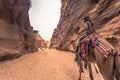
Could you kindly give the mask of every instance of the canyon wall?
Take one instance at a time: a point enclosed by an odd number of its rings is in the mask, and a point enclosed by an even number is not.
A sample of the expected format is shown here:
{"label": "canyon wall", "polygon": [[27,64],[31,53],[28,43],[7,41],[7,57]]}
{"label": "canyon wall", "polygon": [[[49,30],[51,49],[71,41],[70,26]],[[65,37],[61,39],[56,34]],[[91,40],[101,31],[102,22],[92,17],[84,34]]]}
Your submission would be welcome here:
{"label": "canyon wall", "polygon": [[0,0],[0,60],[4,59],[2,57],[14,55],[20,55],[24,53],[32,52],[34,51],[33,48],[34,45],[33,45],[35,41],[33,34],[33,29],[30,24],[29,20],[29,16],[28,12],[30,7],[31,7],[31,1],[29,0]]}
{"label": "canyon wall", "polygon": [[51,43],[50,47],[58,49],[70,51],[75,51],[76,41],[82,34],[78,34],[78,32],[79,32],[83,29],[84,25],[83,18],[88,15],[89,16],[90,16],[94,24],[94,27],[96,31],[97,32],[104,38],[110,42],[113,46],[119,49],[120,43],[120,0],[61,0],[61,5],[62,3],[61,9],[61,13],[60,20],[57,26],[57,28],[55,28],[54,32],[51,39]]}
{"label": "canyon wall", "polygon": [[43,48],[48,48],[49,46],[49,41],[44,40],[40,35],[38,32],[40,31],[34,30],[35,43],[35,47],[38,48],[42,49]]}

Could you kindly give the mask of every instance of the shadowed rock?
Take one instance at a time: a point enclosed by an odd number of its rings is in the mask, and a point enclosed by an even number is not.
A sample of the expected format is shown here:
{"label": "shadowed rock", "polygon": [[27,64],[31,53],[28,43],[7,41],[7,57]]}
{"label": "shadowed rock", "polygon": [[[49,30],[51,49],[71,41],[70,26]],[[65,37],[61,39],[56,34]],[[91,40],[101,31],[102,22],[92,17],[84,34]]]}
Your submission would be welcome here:
{"label": "shadowed rock", "polygon": [[[34,43],[35,40],[33,35],[33,31],[29,21],[29,16],[28,11],[31,5],[31,1],[29,0],[0,0],[0,55],[1,59],[0,60],[2,60],[2,56],[6,57],[7,58],[9,57],[10,58],[19,54],[19,55],[24,53],[31,52],[32,52],[32,50]],[[13,55],[13,51],[17,51],[14,53]]]}

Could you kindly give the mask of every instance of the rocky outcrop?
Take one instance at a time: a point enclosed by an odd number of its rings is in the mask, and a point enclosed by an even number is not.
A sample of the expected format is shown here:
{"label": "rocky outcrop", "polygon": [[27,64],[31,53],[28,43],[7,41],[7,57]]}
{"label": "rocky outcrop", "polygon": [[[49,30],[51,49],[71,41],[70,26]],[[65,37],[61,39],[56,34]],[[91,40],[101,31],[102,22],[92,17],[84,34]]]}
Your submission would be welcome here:
{"label": "rocky outcrop", "polygon": [[94,23],[94,28],[95,26],[96,32],[97,32],[104,38],[105,38],[110,42],[116,47],[120,46],[120,13],[120,0],[61,0],[62,5],[61,10],[61,15],[59,23],[56,29],[55,29],[51,39],[51,47],[64,50],[74,50],[76,44],[76,40],[82,35],[77,33],[80,31],[81,31],[84,26],[83,17],[87,15],[89,15]]}
{"label": "rocky outcrop", "polygon": [[26,52],[31,52],[32,50],[33,45],[35,40],[34,39],[32,27],[30,26],[29,17],[28,11],[31,5],[31,1],[29,0],[0,0],[0,57],[8,55],[17,54],[14,56],[22,54]]}
{"label": "rocky outcrop", "polygon": [[35,47],[38,48],[48,48],[49,42],[49,41],[44,40],[39,34],[37,30],[34,30],[35,43]]}

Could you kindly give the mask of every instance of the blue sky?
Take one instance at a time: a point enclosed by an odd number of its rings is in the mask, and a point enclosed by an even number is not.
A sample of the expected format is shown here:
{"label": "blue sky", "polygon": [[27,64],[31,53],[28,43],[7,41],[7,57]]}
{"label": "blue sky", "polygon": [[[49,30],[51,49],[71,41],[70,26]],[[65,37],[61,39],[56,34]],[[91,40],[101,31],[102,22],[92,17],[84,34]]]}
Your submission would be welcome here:
{"label": "blue sky", "polygon": [[31,7],[29,12],[30,22],[33,27],[35,30],[39,30],[39,34],[43,37],[43,39],[47,40],[51,40],[50,39],[53,33],[54,29],[55,28],[56,28],[59,21],[60,15],[61,1],[62,0],[32,0],[32,7]]}

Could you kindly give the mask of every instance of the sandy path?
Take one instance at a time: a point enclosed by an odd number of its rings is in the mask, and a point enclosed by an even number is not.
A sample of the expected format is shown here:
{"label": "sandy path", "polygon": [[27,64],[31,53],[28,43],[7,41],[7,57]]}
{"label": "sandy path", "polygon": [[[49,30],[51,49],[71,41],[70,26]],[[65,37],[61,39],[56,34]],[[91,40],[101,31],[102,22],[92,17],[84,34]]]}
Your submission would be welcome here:
{"label": "sandy path", "polygon": [[[74,54],[69,53],[71,52],[66,52],[55,50],[51,49],[53,50],[46,50],[48,49],[44,50],[46,52],[41,51],[34,53],[25,55],[17,59],[1,62],[0,63],[0,80],[77,80],[79,72],[78,74],[78,67],[76,63],[74,61]],[[95,74],[95,78],[98,78],[94,80],[104,80],[99,76],[101,75],[97,75],[95,71],[93,70]],[[85,78],[82,80],[89,80],[88,77],[88,73],[83,73],[85,74],[81,77]],[[87,72],[87,70],[84,71]]]}

